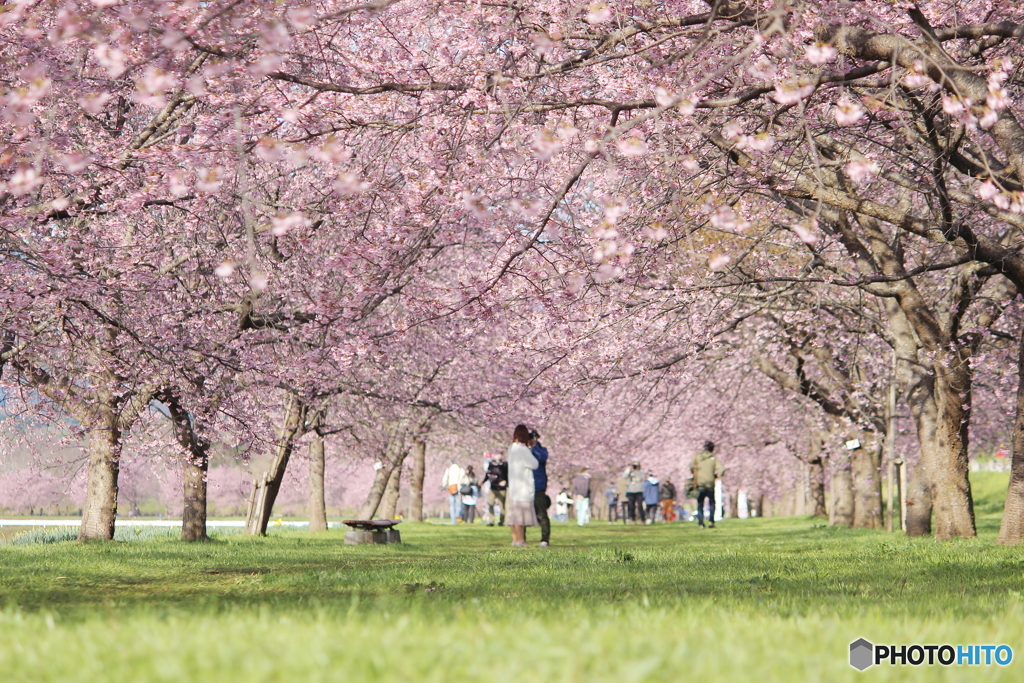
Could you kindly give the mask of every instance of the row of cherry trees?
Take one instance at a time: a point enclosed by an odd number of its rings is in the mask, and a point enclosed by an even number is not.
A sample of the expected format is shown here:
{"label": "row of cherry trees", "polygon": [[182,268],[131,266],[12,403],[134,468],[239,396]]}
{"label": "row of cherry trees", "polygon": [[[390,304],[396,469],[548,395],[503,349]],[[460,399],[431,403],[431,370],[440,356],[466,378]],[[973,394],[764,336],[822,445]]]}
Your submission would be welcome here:
{"label": "row of cherry trees", "polygon": [[[1004,390],[1020,345],[1018,289],[1024,282],[1020,244],[1024,135],[1017,118],[1020,10],[1008,3],[750,2],[573,3],[541,1],[324,2],[83,0],[10,4],[0,15],[0,52],[11,76],[4,84],[0,152],[2,367],[7,396],[35,414],[69,420],[88,449],[88,479],[81,538],[111,538],[117,507],[118,468],[126,434],[158,410],[185,456],[185,536],[204,537],[206,470],[216,443],[270,456],[271,465],[253,481],[248,532],[263,533],[296,445],[311,441],[311,506],[322,526],[324,436],[344,437],[349,456],[381,462],[361,515],[389,512],[405,462],[413,461],[413,498],[422,501],[424,449],[439,437],[473,443],[524,418],[554,424],[581,464],[619,460],[631,453],[677,453],[713,430],[738,436],[736,479],[783,488],[792,468],[834,472],[845,524],[880,526],[882,445],[894,438],[888,393],[894,383],[914,425],[919,453],[911,479],[909,532],[945,538],[975,534],[967,461],[969,436],[1016,410],[1013,473],[1000,540],[1015,544],[1024,533],[1024,415]],[[848,467],[822,456],[848,437],[864,443]],[[785,444],[794,457],[766,468],[760,452],[766,444]],[[1000,388],[978,417],[973,393],[978,384]]]}

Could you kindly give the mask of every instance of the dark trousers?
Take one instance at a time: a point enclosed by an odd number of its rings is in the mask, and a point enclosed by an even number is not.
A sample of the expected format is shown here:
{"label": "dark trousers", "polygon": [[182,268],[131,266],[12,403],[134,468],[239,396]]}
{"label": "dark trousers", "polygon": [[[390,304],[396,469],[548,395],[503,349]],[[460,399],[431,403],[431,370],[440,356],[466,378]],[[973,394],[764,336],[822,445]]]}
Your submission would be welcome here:
{"label": "dark trousers", "polygon": [[616,502],[608,505],[608,521],[613,522],[618,520],[618,503]]}
{"label": "dark trousers", "polygon": [[545,492],[536,492],[534,500],[535,511],[541,532],[541,542],[550,542],[550,522],[548,514],[548,509],[551,503],[550,498]]}
{"label": "dark trousers", "polygon": [[714,525],[715,505],[715,495],[713,487],[701,487],[698,489],[697,502],[697,516],[699,525],[704,527],[704,502],[706,499],[709,503],[709,522]]}
{"label": "dark trousers", "polygon": [[469,524],[473,524],[475,519],[476,507],[464,504],[462,510],[462,518],[465,523]]}
{"label": "dark trousers", "polygon": [[646,503],[646,514],[652,521],[652,522],[656,521],[658,503]]}
{"label": "dark trousers", "polygon": [[629,517],[630,521],[635,521],[639,518],[640,521],[645,521],[645,517],[643,501],[643,492],[638,492],[634,493],[628,492],[626,493]]}

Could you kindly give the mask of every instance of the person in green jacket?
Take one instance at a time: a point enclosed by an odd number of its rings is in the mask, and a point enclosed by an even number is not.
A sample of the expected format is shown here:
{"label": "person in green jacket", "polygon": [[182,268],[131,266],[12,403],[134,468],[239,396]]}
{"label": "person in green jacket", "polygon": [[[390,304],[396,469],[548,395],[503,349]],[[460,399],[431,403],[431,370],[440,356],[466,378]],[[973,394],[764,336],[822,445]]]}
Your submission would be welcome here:
{"label": "person in green jacket", "polygon": [[694,485],[697,490],[697,514],[699,526],[704,529],[704,501],[708,501],[710,506],[709,521],[710,528],[715,528],[715,481],[724,474],[724,470],[720,462],[713,452],[715,447],[714,442],[708,441],[704,445],[704,450],[695,454],[693,458],[691,467]]}

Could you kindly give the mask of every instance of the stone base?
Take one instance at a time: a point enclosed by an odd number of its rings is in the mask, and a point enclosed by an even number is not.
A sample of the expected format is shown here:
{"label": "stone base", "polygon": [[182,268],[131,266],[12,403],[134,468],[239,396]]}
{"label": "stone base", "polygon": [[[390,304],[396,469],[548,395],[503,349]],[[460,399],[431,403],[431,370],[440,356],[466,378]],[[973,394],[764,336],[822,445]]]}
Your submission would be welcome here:
{"label": "stone base", "polygon": [[378,544],[401,543],[400,532],[394,529],[389,530],[372,531],[354,530],[346,530],[344,542],[346,545],[367,544]]}

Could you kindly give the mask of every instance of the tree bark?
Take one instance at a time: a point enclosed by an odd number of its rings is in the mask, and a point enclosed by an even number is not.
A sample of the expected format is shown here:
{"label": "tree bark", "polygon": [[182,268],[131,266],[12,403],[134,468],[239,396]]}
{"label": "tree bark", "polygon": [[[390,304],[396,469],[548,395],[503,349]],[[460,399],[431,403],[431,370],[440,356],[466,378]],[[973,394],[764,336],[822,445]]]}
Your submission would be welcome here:
{"label": "tree bark", "polygon": [[883,527],[882,506],[882,490],[880,473],[882,440],[873,434],[862,433],[860,436],[862,447],[853,451],[851,457],[851,474],[853,482],[854,500],[853,528],[879,529]]}
{"label": "tree bark", "polygon": [[207,540],[207,480],[210,443],[198,435],[191,415],[183,407],[170,389],[163,389],[153,396],[167,407],[176,439],[186,454],[183,464],[183,489],[182,540],[191,541],[200,541]]}
{"label": "tree bark", "polygon": [[724,507],[725,516],[728,518],[738,518],[738,489],[731,489],[723,492],[726,497],[726,504]]}
{"label": "tree bark", "polygon": [[426,440],[421,436],[414,441],[412,449],[413,465],[410,482],[410,520],[420,522],[424,521],[423,508],[423,489],[425,474]]}
{"label": "tree bark", "polygon": [[376,471],[374,480],[366,500],[357,513],[357,519],[364,520],[372,519],[380,506],[390,476],[395,467],[403,461],[406,453],[402,452],[397,458],[391,460],[386,457],[381,460],[382,467]]}
{"label": "tree bark", "polygon": [[[763,493],[759,493],[753,496],[748,495],[748,508],[750,516],[759,518],[763,517],[765,497]],[[824,495],[824,491],[822,486],[822,498]],[[824,508],[824,502],[822,499],[822,508]]]}
{"label": "tree bark", "polygon": [[[812,515],[816,517],[822,517],[827,516],[825,497],[824,470],[823,458],[817,457],[808,462],[809,470],[810,496],[812,504]],[[759,495],[760,499],[763,500],[763,495]]]}
{"label": "tree bark", "polygon": [[388,479],[382,499],[378,508],[377,515],[380,519],[394,519],[400,492],[401,475],[404,461],[404,456],[393,467]]}
{"label": "tree bark", "polygon": [[305,408],[294,394],[290,394],[287,400],[284,423],[278,431],[278,440],[274,458],[269,469],[259,478],[254,480],[247,513],[245,533],[252,536],[265,535],[275,501],[293,450],[294,440],[298,436],[304,421]]}
{"label": "tree bark", "polygon": [[956,537],[973,537],[975,533],[972,496],[968,476],[967,442],[966,433],[968,412],[961,406],[969,400],[970,382],[957,381],[957,376],[965,372],[936,360],[932,365],[932,373],[918,378],[907,393],[907,401],[916,424],[921,451],[924,479],[934,523],[934,536],[938,539],[950,539]]}
{"label": "tree bark", "polygon": [[906,488],[906,513],[905,528],[907,536],[921,536],[930,535],[932,530],[932,504],[930,490],[927,481],[927,473],[923,471],[920,461],[916,466],[907,468],[908,473],[907,477],[908,481],[903,483]]}
{"label": "tree bark", "polygon": [[999,533],[996,542],[1005,545],[1019,544],[1024,538],[1024,333],[1022,333],[1018,358],[1018,387],[1014,428],[1012,439],[1012,455],[1010,479]]}
{"label": "tree bark", "polygon": [[205,451],[196,457],[189,454],[186,458],[183,466],[184,474],[184,502],[182,520],[182,540],[189,541],[202,541],[208,539],[207,530],[207,492],[208,456]]}
{"label": "tree bark", "polygon": [[830,518],[830,524],[836,526],[852,526],[853,522],[854,508],[853,483],[850,467],[845,464],[834,467],[831,476],[832,506]]}
{"label": "tree bark", "polygon": [[318,431],[322,418],[322,414],[318,411],[311,422],[313,433],[309,448],[310,463],[309,468],[309,496],[308,500],[309,514],[309,530],[316,532],[324,531],[328,529],[326,514],[325,487],[325,453],[324,440]]}
{"label": "tree bark", "polygon": [[78,540],[113,540],[117,510],[119,461],[122,445],[122,433],[119,427],[116,413],[108,406],[103,406],[99,422],[88,430],[89,440],[89,457],[86,496]]}

